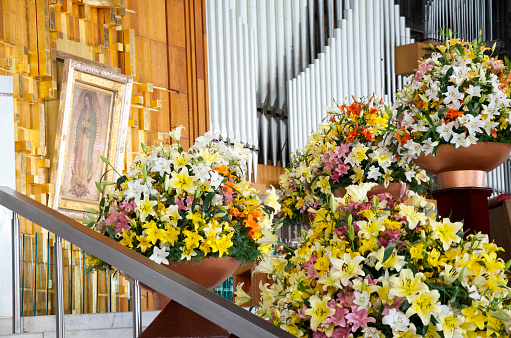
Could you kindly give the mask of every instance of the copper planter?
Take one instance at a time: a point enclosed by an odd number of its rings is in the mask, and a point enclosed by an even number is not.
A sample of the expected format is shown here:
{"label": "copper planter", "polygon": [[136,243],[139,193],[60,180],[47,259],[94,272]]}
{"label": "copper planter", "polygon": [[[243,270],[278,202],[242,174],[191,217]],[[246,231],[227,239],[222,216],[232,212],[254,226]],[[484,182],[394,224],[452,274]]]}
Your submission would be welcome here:
{"label": "copper planter", "polygon": [[456,149],[453,145],[440,145],[435,156],[429,155],[420,157],[414,160],[415,164],[434,175],[437,175],[440,187],[442,189],[458,187],[484,187],[486,173],[496,168],[510,157],[511,149],[511,145],[497,142],[492,142],[488,143],[479,143],[466,147],[461,147]]}
{"label": "copper planter", "polygon": [[[241,263],[234,258],[225,256],[220,258],[210,257],[202,259],[200,264],[198,264],[194,261],[182,262],[176,265],[170,264],[169,265],[161,264],[200,285],[207,289],[211,289],[219,285],[232,275]],[[170,299],[162,294],[143,284],[140,285],[148,291],[153,292],[153,297],[155,305],[155,309],[163,309],[168,303]]]}

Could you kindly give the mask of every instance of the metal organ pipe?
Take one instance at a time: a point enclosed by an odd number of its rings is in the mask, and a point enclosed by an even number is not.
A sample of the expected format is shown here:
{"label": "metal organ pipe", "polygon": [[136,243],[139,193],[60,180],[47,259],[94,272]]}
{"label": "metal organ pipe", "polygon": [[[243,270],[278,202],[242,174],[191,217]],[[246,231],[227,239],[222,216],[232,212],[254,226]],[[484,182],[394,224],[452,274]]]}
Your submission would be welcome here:
{"label": "metal organ pipe", "polygon": [[342,79],[345,73],[343,72],[342,65],[342,52],[341,29],[337,28],[334,31],[336,56],[333,60],[336,66],[336,72],[334,75],[334,80],[332,81],[336,83],[336,90],[335,95],[336,101],[338,105],[342,104],[343,100],[343,83]]}
{"label": "metal organ pipe", "polygon": [[276,13],[275,0],[267,0],[267,10],[269,22],[268,29],[268,41],[269,45],[268,50],[268,58],[270,59],[269,66],[269,74],[270,94],[268,106],[273,108],[268,110],[268,114],[266,116],[270,129],[270,139],[266,138],[261,141],[270,143],[268,147],[271,149],[272,158],[272,165],[276,165],[278,144],[277,130],[278,126],[277,115],[279,111],[277,99],[277,69],[278,65],[277,60],[278,56],[277,51],[277,39],[278,35],[276,29]]}
{"label": "metal organ pipe", "polygon": [[[324,105],[329,106],[331,106],[332,98],[331,77],[331,48],[329,45],[325,46],[325,56],[324,60],[325,68],[325,98]],[[331,39],[328,40],[331,41]]]}
{"label": "metal organ pipe", "polygon": [[238,46],[239,63],[238,68],[239,103],[238,105],[239,109],[238,114],[239,115],[238,126],[236,132],[236,139],[242,143],[247,144],[247,127],[246,116],[249,112],[250,107],[247,105],[248,99],[248,81],[245,80],[241,70],[248,69],[248,58],[246,54],[248,51],[248,29],[247,24],[243,25],[243,21],[241,17],[238,17],[238,22],[237,29],[239,41]]}
{"label": "metal organ pipe", "polygon": [[319,122],[317,116],[317,110],[318,106],[316,94],[316,74],[317,70],[316,69],[315,64],[310,64],[312,65],[309,65],[308,69],[310,69],[310,79],[309,77],[310,85],[310,90],[309,92],[310,96],[309,101],[310,99],[311,111],[310,109],[309,114],[311,121],[311,122],[309,126],[309,130],[314,130],[318,122]]}
{"label": "metal organ pipe", "polygon": [[[240,139],[240,133],[238,129],[239,125],[240,99],[239,94],[235,94],[231,96],[232,98],[232,119],[227,120],[230,121],[228,132],[229,138]],[[238,41],[242,42],[238,38],[236,14],[234,9],[229,9],[229,15],[231,42],[231,51],[232,55],[239,55],[238,45]],[[231,84],[231,90],[234,90],[234,88],[239,88],[239,78],[240,74],[238,65],[239,65],[239,57],[233,57],[231,61],[232,61]]]}
{"label": "metal organ pipe", "polygon": [[367,40],[367,34],[366,17],[368,16],[368,12],[366,12],[366,4],[365,0],[360,0],[362,1],[358,1],[359,6],[358,15],[358,20],[359,33],[357,43],[357,45],[360,51],[360,68],[357,69],[360,71],[360,91],[357,96],[365,96],[369,94],[368,83],[368,62],[367,47],[368,43],[373,43]]}
{"label": "metal organ pipe", "polygon": [[[360,75],[361,69],[360,35],[359,18],[360,6],[358,1],[352,1],[353,11],[353,19],[352,23],[353,31],[353,38],[354,44],[353,42],[354,58],[354,67]],[[355,84],[354,93],[356,97],[360,97],[362,94],[361,76],[355,76],[354,78]]]}
{"label": "metal organ pipe", "polygon": [[[219,122],[218,119],[219,115],[218,100],[219,96],[218,92],[219,88],[218,84],[217,67],[217,51],[215,50],[209,52],[208,63],[208,69],[210,73],[208,79],[211,84],[209,91],[209,101],[210,121],[211,129],[215,132],[220,130]],[[214,4],[208,1],[206,4],[206,20],[207,30],[214,33],[209,35],[208,43],[210,38],[211,40],[210,47],[207,49],[213,48],[217,49],[217,35],[216,18]]]}
{"label": "metal organ pipe", "polygon": [[226,113],[227,108],[225,91],[226,89],[226,82],[224,67],[224,54],[225,50],[223,21],[223,10],[222,1],[217,1],[219,2],[215,2],[216,6],[216,10],[215,13],[217,17],[218,41],[218,46],[213,46],[207,50],[216,50],[218,53],[218,57],[216,58],[218,70],[219,75],[217,79],[218,89],[218,115],[217,113],[221,135],[224,139],[227,138]]}
{"label": "metal organ pipe", "polygon": [[[276,14],[277,36],[277,86],[278,114],[279,114],[277,122],[279,131],[275,133],[275,137],[282,148],[286,140],[286,129],[285,127],[286,119],[284,107],[287,93],[285,89],[286,77],[286,72],[285,63],[286,59],[285,55],[286,49],[285,28],[284,9],[284,1],[278,0],[276,4]],[[278,146],[273,159],[275,166],[277,162],[277,154],[281,152]],[[285,155],[282,158],[282,165],[285,166]]]}
{"label": "metal organ pipe", "polygon": [[332,37],[330,43],[330,54],[331,52],[330,60],[330,75],[331,93],[329,105],[333,105],[333,100],[338,101],[337,82],[338,71],[337,70],[338,59],[336,45],[337,47],[337,39],[334,37]]}
{"label": "metal organ pipe", "polygon": [[367,10],[367,22],[372,22],[373,24],[367,26],[367,63],[368,67],[367,71],[368,85],[368,90],[369,94],[376,92],[376,73],[375,68],[377,64],[377,60],[375,57],[376,53],[375,50],[375,46],[377,43],[374,38],[375,34],[376,24],[373,20],[373,0],[367,0],[366,6]]}
{"label": "metal organ pipe", "polygon": [[308,63],[307,46],[307,13],[306,11],[308,0],[301,0],[300,3],[300,26],[301,48],[301,68],[302,70],[306,68]]}
{"label": "metal organ pipe", "polygon": [[316,52],[320,53],[323,52],[323,47],[327,44],[325,43],[326,39],[325,29],[324,10],[324,1],[322,0],[311,0],[313,1],[317,1],[318,7],[318,15],[319,21],[318,19],[319,27],[319,37],[321,49]]}
{"label": "metal organ pipe", "polygon": [[232,59],[233,51],[231,42],[232,36],[232,32],[230,28],[230,12],[229,1],[223,1],[223,6],[224,18],[223,22],[224,28],[224,44],[225,52],[223,61],[225,62],[225,66],[224,70],[226,75],[225,87],[226,109],[226,138],[233,138],[232,131],[233,133],[232,118],[234,113],[233,102],[233,88]]}
{"label": "metal organ pipe", "polygon": [[315,59],[313,64],[311,66],[313,67],[314,71],[315,83],[314,81],[315,87],[314,99],[315,109],[314,107],[315,115],[315,120],[319,122],[321,121],[322,104],[321,103],[321,87],[320,85],[321,81],[320,72],[319,59]]}
{"label": "metal organ pipe", "polygon": [[326,80],[325,57],[325,53],[320,53],[318,56],[319,62],[320,82],[320,87],[319,85],[320,91],[320,100],[322,108],[326,103],[327,101],[326,90]]}
{"label": "metal organ pipe", "polygon": [[354,56],[354,47],[353,24],[353,11],[350,9],[345,10],[347,34],[347,51],[348,77],[347,98],[348,102],[352,102],[351,95],[356,94],[355,87],[355,70],[354,63],[355,65]]}
{"label": "metal organ pipe", "polygon": [[327,0],[328,16],[328,36],[329,38],[333,37],[334,27],[335,27],[334,16],[334,0]]}
{"label": "metal organ pipe", "polygon": [[[264,164],[270,159],[274,166],[279,159],[284,165],[286,149],[292,152],[303,147],[309,135],[326,114],[322,106],[338,105],[351,102],[351,96],[359,97],[374,94],[385,96],[390,100],[396,86],[396,76],[394,72],[394,46],[412,41],[399,12],[399,7],[391,0],[206,0],[208,53],[211,129],[220,132],[224,139],[237,139],[250,147],[252,152],[250,169],[256,179],[258,158]],[[440,8],[437,1],[427,1],[427,30],[434,26],[437,19],[433,9]],[[475,12],[477,3],[472,1],[471,13]],[[478,26],[474,21],[472,32]],[[450,8],[456,8],[458,1]]]}
{"label": "metal organ pipe", "polygon": [[350,85],[349,84],[348,49],[347,25],[347,20],[342,18],[341,23],[341,57],[340,61],[342,65],[342,96],[343,104],[347,103],[349,92]]}

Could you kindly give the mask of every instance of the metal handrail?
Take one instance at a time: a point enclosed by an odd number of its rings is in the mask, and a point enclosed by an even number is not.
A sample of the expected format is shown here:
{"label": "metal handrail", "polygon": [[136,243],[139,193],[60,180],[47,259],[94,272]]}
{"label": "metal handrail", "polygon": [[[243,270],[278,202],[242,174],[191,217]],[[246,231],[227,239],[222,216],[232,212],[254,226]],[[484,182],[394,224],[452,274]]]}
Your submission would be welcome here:
{"label": "metal handrail", "polygon": [[173,300],[235,335],[241,337],[293,337],[293,336],[259,317],[208,290],[173,271],[147,258],[103,235],[40,203],[8,187],[0,186],[0,205],[35,223],[49,231],[115,267],[141,282],[167,296]]}

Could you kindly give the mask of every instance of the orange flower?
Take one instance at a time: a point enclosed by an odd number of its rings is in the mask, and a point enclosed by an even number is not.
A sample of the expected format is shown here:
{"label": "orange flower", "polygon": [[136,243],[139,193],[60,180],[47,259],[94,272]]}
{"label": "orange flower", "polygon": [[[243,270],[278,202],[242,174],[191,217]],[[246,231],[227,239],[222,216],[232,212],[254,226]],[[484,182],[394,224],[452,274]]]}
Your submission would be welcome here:
{"label": "orange flower", "polygon": [[360,132],[365,136],[366,140],[370,141],[374,141],[375,139],[372,132],[369,130],[364,130]]}
{"label": "orange flower", "polygon": [[223,184],[226,186],[228,193],[232,193],[234,191],[232,190],[236,190],[237,187],[236,184],[230,181],[227,181]]}
{"label": "orange flower", "polygon": [[354,138],[359,135],[358,131],[359,130],[355,129],[353,130],[352,130],[347,133],[347,138],[345,139],[349,142],[353,142]]}
{"label": "orange flower", "polygon": [[234,181],[237,182],[240,180],[239,178],[231,174],[228,167],[228,166],[225,166],[225,165],[218,168],[214,169],[215,170],[221,174],[225,176],[229,179]]}
{"label": "orange flower", "polygon": [[230,210],[230,214],[234,216],[234,217],[238,217],[243,216],[243,212],[240,212],[237,208],[233,208]]}
{"label": "orange flower", "polygon": [[445,116],[450,119],[454,119],[455,118],[463,115],[463,112],[458,110],[459,109],[449,109],[445,115]]}
{"label": "orange flower", "polygon": [[396,134],[396,137],[400,143],[402,145],[406,144],[408,140],[412,139],[411,138],[410,134],[406,133],[402,136],[398,134]]}
{"label": "orange flower", "polygon": [[219,173],[224,175],[225,176],[229,176],[230,174],[228,167],[225,165],[223,166],[221,166],[215,169],[213,170],[215,170]]}
{"label": "orange flower", "polygon": [[250,228],[248,235],[253,238],[254,238],[255,232],[261,229],[261,227],[259,223],[258,222],[259,218],[261,217],[259,213],[255,211],[251,211],[247,216],[247,219],[244,220],[243,223],[245,227]]}

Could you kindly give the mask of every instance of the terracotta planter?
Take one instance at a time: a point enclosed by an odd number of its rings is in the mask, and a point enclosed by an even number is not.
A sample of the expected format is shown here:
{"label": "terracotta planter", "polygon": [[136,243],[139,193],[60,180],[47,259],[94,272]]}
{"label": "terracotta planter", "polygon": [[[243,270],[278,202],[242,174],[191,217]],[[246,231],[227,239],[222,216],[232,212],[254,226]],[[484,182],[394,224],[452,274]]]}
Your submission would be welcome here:
{"label": "terracotta planter", "polygon": [[[223,257],[219,258],[209,257],[202,260],[200,264],[197,264],[194,260],[183,263],[183,262],[176,265],[171,264],[167,265],[161,264],[200,285],[207,289],[211,289],[219,285],[232,275],[241,263],[232,257]],[[141,284],[142,288],[153,293],[153,297],[155,309],[160,310],[164,308],[170,301],[171,299],[143,284]]]}
{"label": "terracotta planter", "polygon": [[[368,199],[375,195],[386,192],[391,194],[394,198],[400,198],[402,187],[402,183],[388,183],[390,184],[386,187],[380,184],[370,189],[367,195]],[[333,191],[334,197],[343,197],[346,193],[346,188],[341,188]],[[403,201],[409,197],[405,194],[401,197],[403,197]],[[408,190],[408,184],[406,184],[406,190]]]}
{"label": "terracotta planter", "polygon": [[496,168],[510,157],[511,149],[511,145],[502,143],[491,142],[489,143],[479,143],[466,147],[461,147],[457,149],[451,145],[442,145],[438,148],[436,156],[429,155],[420,157],[414,160],[418,166],[434,175],[437,175],[440,187],[442,189],[458,187],[484,187],[486,173]]}

